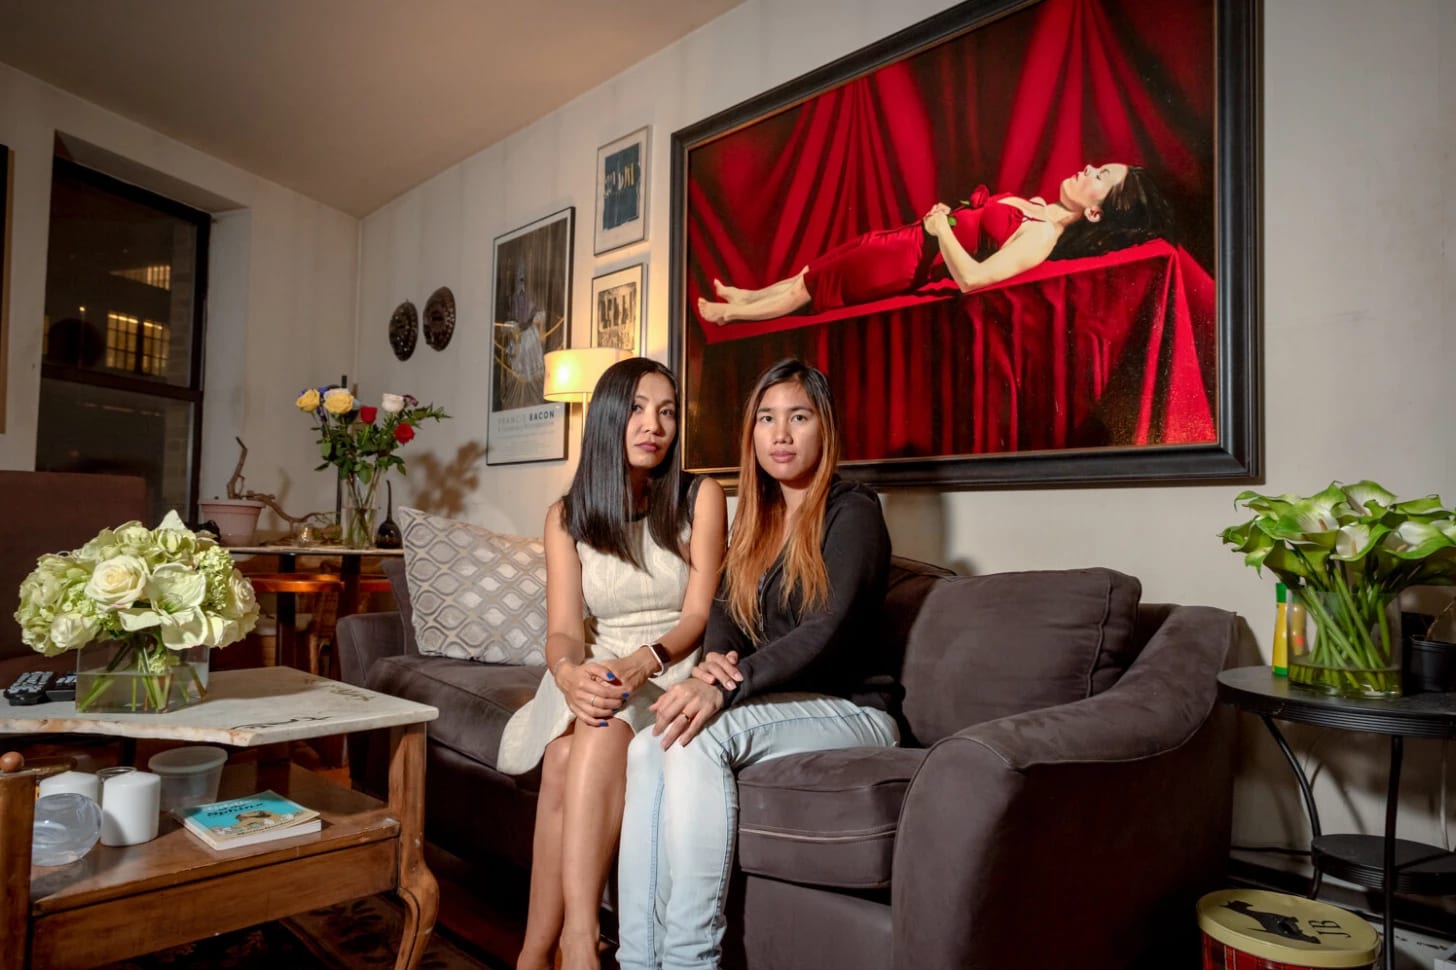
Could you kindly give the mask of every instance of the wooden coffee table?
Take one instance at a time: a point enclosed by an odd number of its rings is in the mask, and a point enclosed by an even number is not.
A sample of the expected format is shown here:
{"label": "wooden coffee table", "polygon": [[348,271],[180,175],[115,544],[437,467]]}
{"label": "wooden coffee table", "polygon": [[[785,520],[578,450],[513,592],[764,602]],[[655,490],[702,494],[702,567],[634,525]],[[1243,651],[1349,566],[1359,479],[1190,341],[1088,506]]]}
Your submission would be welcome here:
{"label": "wooden coffee table", "polygon": [[412,970],[420,960],[436,919],[439,889],[422,856],[426,722],[439,716],[435,708],[283,667],[214,672],[206,702],[163,715],[92,715],[76,713],[72,702],[0,709],[0,734],[74,733],[258,747],[281,753],[294,740],[380,728],[390,728],[389,804],[332,784],[287,762],[286,753],[227,768],[219,797],[236,797],[269,787],[323,813],[323,831],[225,851],[213,850],[164,815],[157,840],[128,848],[97,845],[85,858],[69,866],[31,869],[29,851],[34,801],[2,786],[0,823],[0,968],[86,968],[388,890],[396,891],[407,911],[395,970]]}

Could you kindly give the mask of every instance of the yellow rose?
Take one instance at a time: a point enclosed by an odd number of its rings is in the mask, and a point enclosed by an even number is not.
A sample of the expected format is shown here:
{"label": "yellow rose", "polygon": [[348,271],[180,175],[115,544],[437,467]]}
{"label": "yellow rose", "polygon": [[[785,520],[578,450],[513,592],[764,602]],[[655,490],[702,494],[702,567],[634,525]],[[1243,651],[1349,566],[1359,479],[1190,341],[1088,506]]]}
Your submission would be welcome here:
{"label": "yellow rose", "polygon": [[320,396],[318,390],[313,388],[309,388],[300,395],[295,402],[297,407],[301,410],[307,412],[311,412],[317,409],[320,403]]}
{"label": "yellow rose", "polygon": [[349,391],[343,388],[330,388],[323,396],[323,406],[329,413],[337,416],[345,414],[355,409],[355,399]]}

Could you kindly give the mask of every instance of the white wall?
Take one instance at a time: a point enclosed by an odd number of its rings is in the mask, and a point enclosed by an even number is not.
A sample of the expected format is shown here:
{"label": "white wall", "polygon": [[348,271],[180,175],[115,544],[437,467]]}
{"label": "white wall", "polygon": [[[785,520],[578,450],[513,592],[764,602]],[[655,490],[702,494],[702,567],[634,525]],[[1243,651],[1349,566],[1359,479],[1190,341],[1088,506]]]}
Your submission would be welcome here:
{"label": "white wall", "polygon": [[359,223],[354,218],[222,162],[0,64],[0,142],[14,149],[14,205],[12,226],[9,346],[5,430],[0,436],[0,469],[34,468],[53,142],[58,130],[153,171],[159,184],[178,180],[214,199],[215,219],[210,252],[201,495],[222,495],[239,453],[233,437],[240,435],[250,448],[245,471],[247,488],[278,494],[290,513],[333,507],[333,489],[324,476],[310,473],[317,454],[304,417],[291,405],[299,389],[353,371]]}
{"label": "white wall", "polygon": [[[1374,478],[1404,496],[1437,492],[1456,502],[1456,435],[1445,377],[1456,355],[1448,310],[1453,304],[1456,149],[1456,4],[1435,0],[1267,0],[1264,44],[1264,313],[1266,482],[1271,491],[1314,491],[1332,479]],[[457,418],[421,443],[443,462],[484,441],[492,238],[568,204],[577,206],[573,319],[587,321],[590,276],[647,254],[651,355],[667,359],[669,141],[672,132],[946,7],[940,0],[751,0],[525,130],[416,188],[364,220],[361,249],[359,375],[364,388],[406,390],[446,405]],[[1103,563],[1141,577],[1147,600],[1216,604],[1246,616],[1266,653],[1273,612],[1271,577],[1258,577],[1218,542],[1217,532],[1240,518],[1229,486],[947,493],[890,489],[884,500],[898,550],[974,573]],[[599,261],[591,255],[595,147],[646,123],[653,125],[649,243]],[[1379,831],[1385,746],[1376,739],[1293,732],[1330,759],[1316,779],[1327,831]],[[539,534],[543,506],[568,483],[570,463],[487,468],[478,460],[458,513],[499,530]],[[1237,804],[1236,842],[1298,844],[1305,836],[1291,778],[1266,737],[1249,731]],[[418,305],[441,283],[456,291],[459,323],[453,343],[443,355],[423,346],[403,365],[389,353],[385,327],[395,303],[408,297]],[[1436,789],[1441,747],[1412,745],[1402,836],[1440,842]]]}

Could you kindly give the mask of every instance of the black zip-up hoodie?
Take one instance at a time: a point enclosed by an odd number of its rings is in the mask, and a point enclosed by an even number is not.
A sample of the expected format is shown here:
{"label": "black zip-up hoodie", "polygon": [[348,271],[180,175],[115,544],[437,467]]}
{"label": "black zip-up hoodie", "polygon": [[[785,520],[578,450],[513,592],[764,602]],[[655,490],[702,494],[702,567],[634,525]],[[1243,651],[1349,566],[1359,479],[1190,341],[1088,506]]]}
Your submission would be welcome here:
{"label": "black zip-up hoodie", "polygon": [[726,707],[768,692],[804,691],[845,697],[860,705],[889,710],[892,686],[873,673],[883,665],[874,663],[879,615],[886,593],[891,544],[877,497],[871,488],[834,478],[826,505],[822,549],[830,587],[828,601],[823,609],[802,616],[801,599],[796,591],[787,609],[782,602],[783,568],[781,555],[758,585],[761,629],[758,646],[730,617],[721,588],[712,606],[704,641],[705,653],[737,651],[744,680],[733,690],[724,690]]}

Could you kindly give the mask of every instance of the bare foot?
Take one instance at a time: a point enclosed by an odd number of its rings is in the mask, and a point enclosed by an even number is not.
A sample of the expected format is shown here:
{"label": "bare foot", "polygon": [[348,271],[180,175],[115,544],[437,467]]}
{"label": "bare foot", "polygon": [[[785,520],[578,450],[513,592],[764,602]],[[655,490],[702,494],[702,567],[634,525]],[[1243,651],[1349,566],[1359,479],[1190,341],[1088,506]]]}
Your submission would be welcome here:
{"label": "bare foot", "polygon": [[720,325],[730,322],[727,317],[730,306],[728,303],[717,303],[708,301],[700,296],[698,300],[698,313],[703,320]]}
{"label": "bare foot", "polygon": [[721,300],[728,303],[742,303],[749,302],[750,291],[724,284],[716,278],[713,281],[714,290]]}

